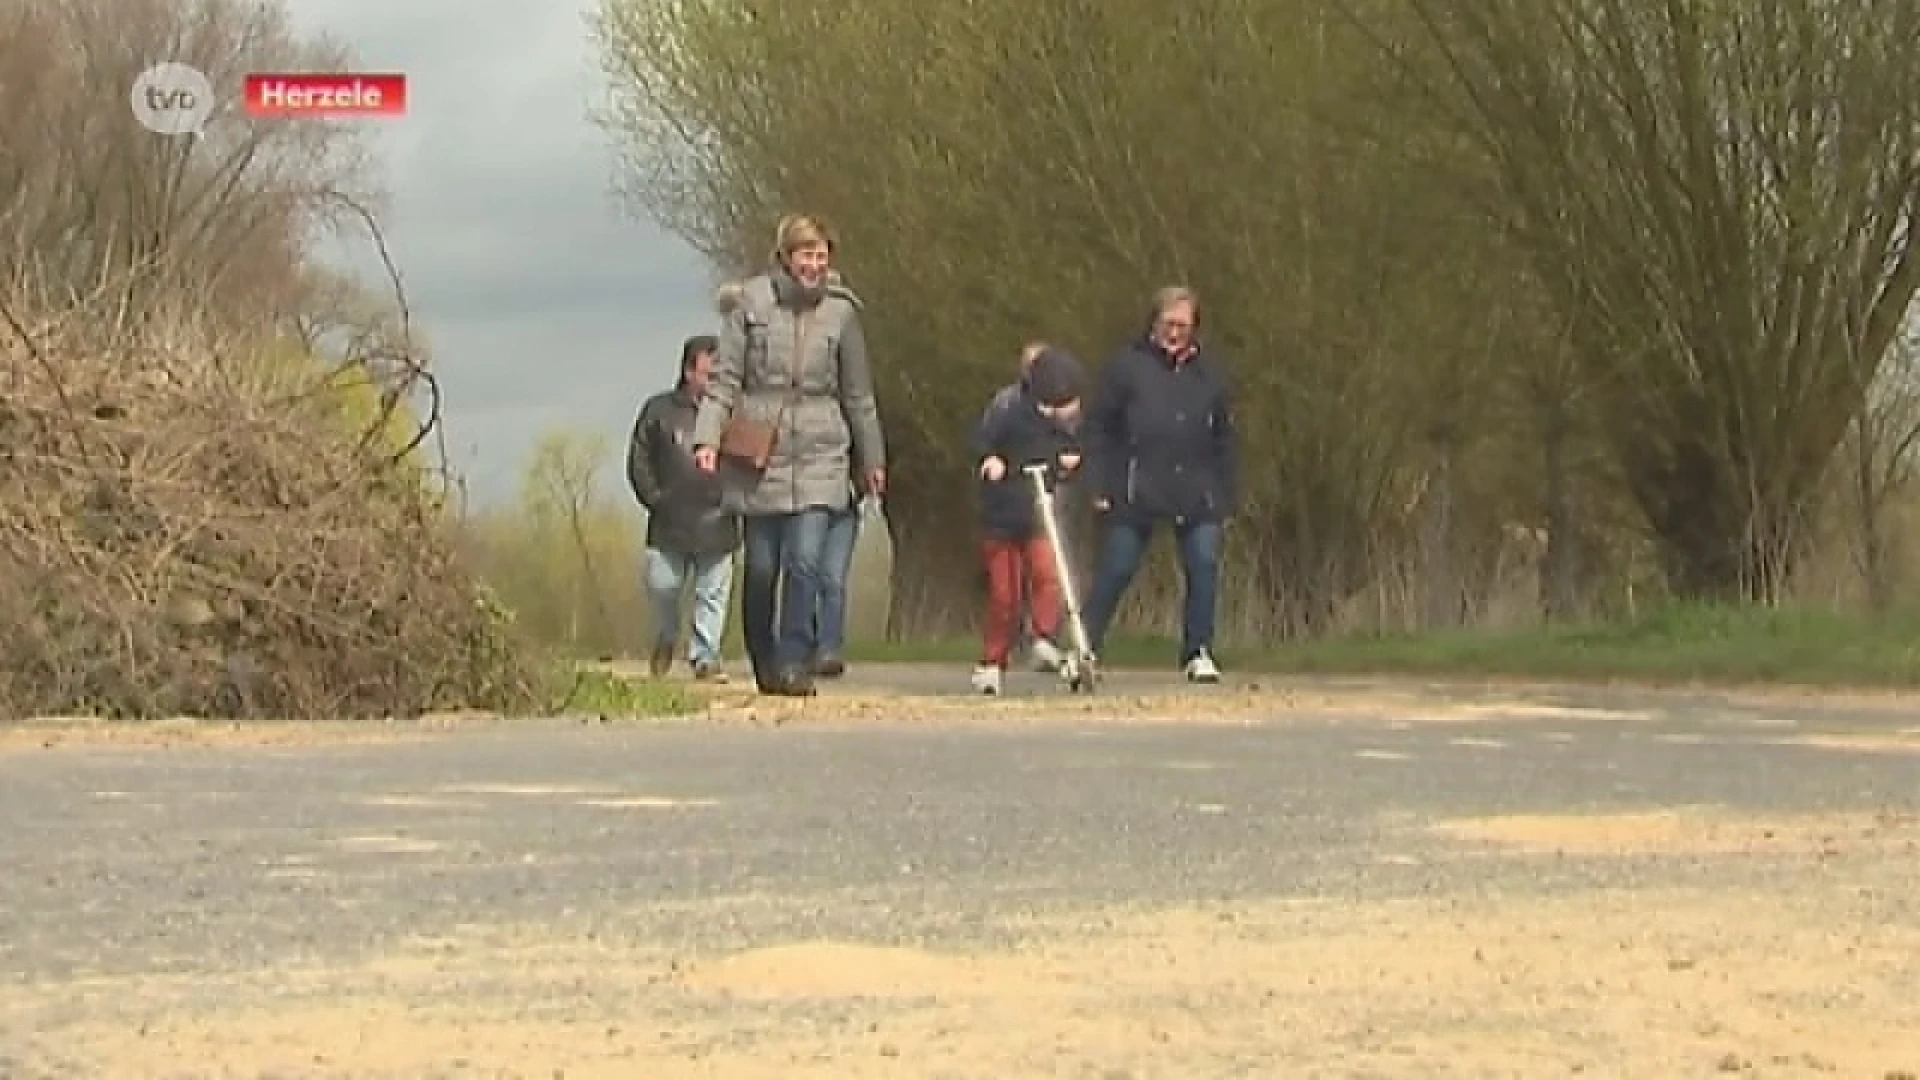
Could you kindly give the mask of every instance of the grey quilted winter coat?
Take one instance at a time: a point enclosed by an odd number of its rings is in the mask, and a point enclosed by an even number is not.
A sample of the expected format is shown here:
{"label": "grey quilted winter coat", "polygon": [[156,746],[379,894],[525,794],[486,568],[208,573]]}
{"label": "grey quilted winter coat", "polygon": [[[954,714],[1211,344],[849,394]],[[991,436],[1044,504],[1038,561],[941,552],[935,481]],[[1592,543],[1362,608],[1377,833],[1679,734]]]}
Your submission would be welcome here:
{"label": "grey quilted winter coat", "polygon": [[856,298],[834,282],[811,308],[813,321],[799,369],[801,394],[780,412],[789,399],[797,325],[805,306],[792,279],[779,269],[745,281],[739,302],[725,317],[709,390],[699,407],[692,441],[698,446],[717,446],[727,421],[736,408],[768,422],[778,420],[775,448],[764,472],[722,457],[720,467],[726,509],[746,515],[783,514],[811,508],[843,509],[851,504],[859,470],[885,468],[885,448]]}

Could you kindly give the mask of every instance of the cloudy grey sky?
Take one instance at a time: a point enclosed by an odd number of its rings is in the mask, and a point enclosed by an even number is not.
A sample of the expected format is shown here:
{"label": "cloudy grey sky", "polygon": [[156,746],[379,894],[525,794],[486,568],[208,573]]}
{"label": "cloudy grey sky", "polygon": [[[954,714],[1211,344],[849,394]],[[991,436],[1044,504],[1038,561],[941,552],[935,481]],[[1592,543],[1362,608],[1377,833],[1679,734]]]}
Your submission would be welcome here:
{"label": "cloudy grey sky", "polygon": [[[299,27],[339,38],[357,53],[358,68],[406,73],[410,108],[403,118],[369,120],[392,203],[386,223],[390,247],[404,278],[415,320],[431,340],[446,399],[448,449],[479,502],[512,497],[528,452],[541,433],[559,426],[601,432],[622,447],[640,398],[670,382],[682,338],[713,329],[710,276],[705,262],[679,241],[623,209],[611,194],[613,158],[604,136],[586,117],[602,86],[585,20],[592,0],[288,0]],[[606,480],[625,493],[618,464],[610,460]],[[375,257],[361,251],[355,265],[377,274]]]}

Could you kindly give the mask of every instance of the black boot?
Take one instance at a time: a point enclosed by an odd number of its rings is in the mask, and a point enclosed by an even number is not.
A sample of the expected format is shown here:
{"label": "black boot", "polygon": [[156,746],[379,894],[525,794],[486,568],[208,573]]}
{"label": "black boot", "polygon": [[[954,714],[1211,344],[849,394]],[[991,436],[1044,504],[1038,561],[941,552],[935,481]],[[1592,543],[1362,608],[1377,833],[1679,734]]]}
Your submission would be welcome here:
{"label": "black boot", "polygon": [[811,667],[812,672],[816,677],[830,679],[842,677],[846,670],[845,660],[836,653],[824,653],[817,656],[813,661]]}

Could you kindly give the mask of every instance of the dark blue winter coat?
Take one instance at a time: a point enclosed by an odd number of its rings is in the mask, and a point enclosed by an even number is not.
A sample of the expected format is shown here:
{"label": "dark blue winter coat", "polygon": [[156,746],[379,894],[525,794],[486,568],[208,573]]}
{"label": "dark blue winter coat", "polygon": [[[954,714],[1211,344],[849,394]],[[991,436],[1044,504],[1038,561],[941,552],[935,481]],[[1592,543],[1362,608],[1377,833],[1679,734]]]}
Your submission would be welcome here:
{"label": "dark blue winter coat", "polygon": [[1023,470],[1031,463],[1048,466],[1050,487],[1060,479],[1060,456],[1080,451],[1078,436],[1041,412],[1039,402],[1024,386],[1011,396],[998,398],[982,417],[975,435],[976,467],[989,456],[998,456],[1008,464],[1005,476],[995,483],[980,477],[980,511],[983,530],[990,538],[1025,539],[1036,535],[1039,526],[1031,477]]}
{"label": "dark blue winter coat", "polygon": [[1090,497],[1108,499],[1115,516],[1134,520],[1221,521],[1237,510],[1239,465],[1231,386],[1212,354],[1204,347],[1180,363],[1144,335],[1126,345],[1101,369],[1085,420],[1086,468]]}

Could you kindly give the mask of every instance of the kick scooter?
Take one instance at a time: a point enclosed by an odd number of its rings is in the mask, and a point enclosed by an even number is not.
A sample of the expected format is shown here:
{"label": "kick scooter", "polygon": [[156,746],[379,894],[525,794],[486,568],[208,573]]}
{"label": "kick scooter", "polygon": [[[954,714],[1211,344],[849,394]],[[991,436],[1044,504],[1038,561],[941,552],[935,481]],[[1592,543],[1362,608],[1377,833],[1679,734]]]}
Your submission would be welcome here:
{"label": "kick scooter", "polygon": [[1070,644],[1059,673],[1070,691],[1092,693],[1097,677],[1096,659],[1090,644],[1070,563],[1064,542],[1053,493],[1049,485],[1050,465],[1032,463],[1024,468],[1032,483],[1035,503],[1045,535],[1050,547],[1060,585]]}

